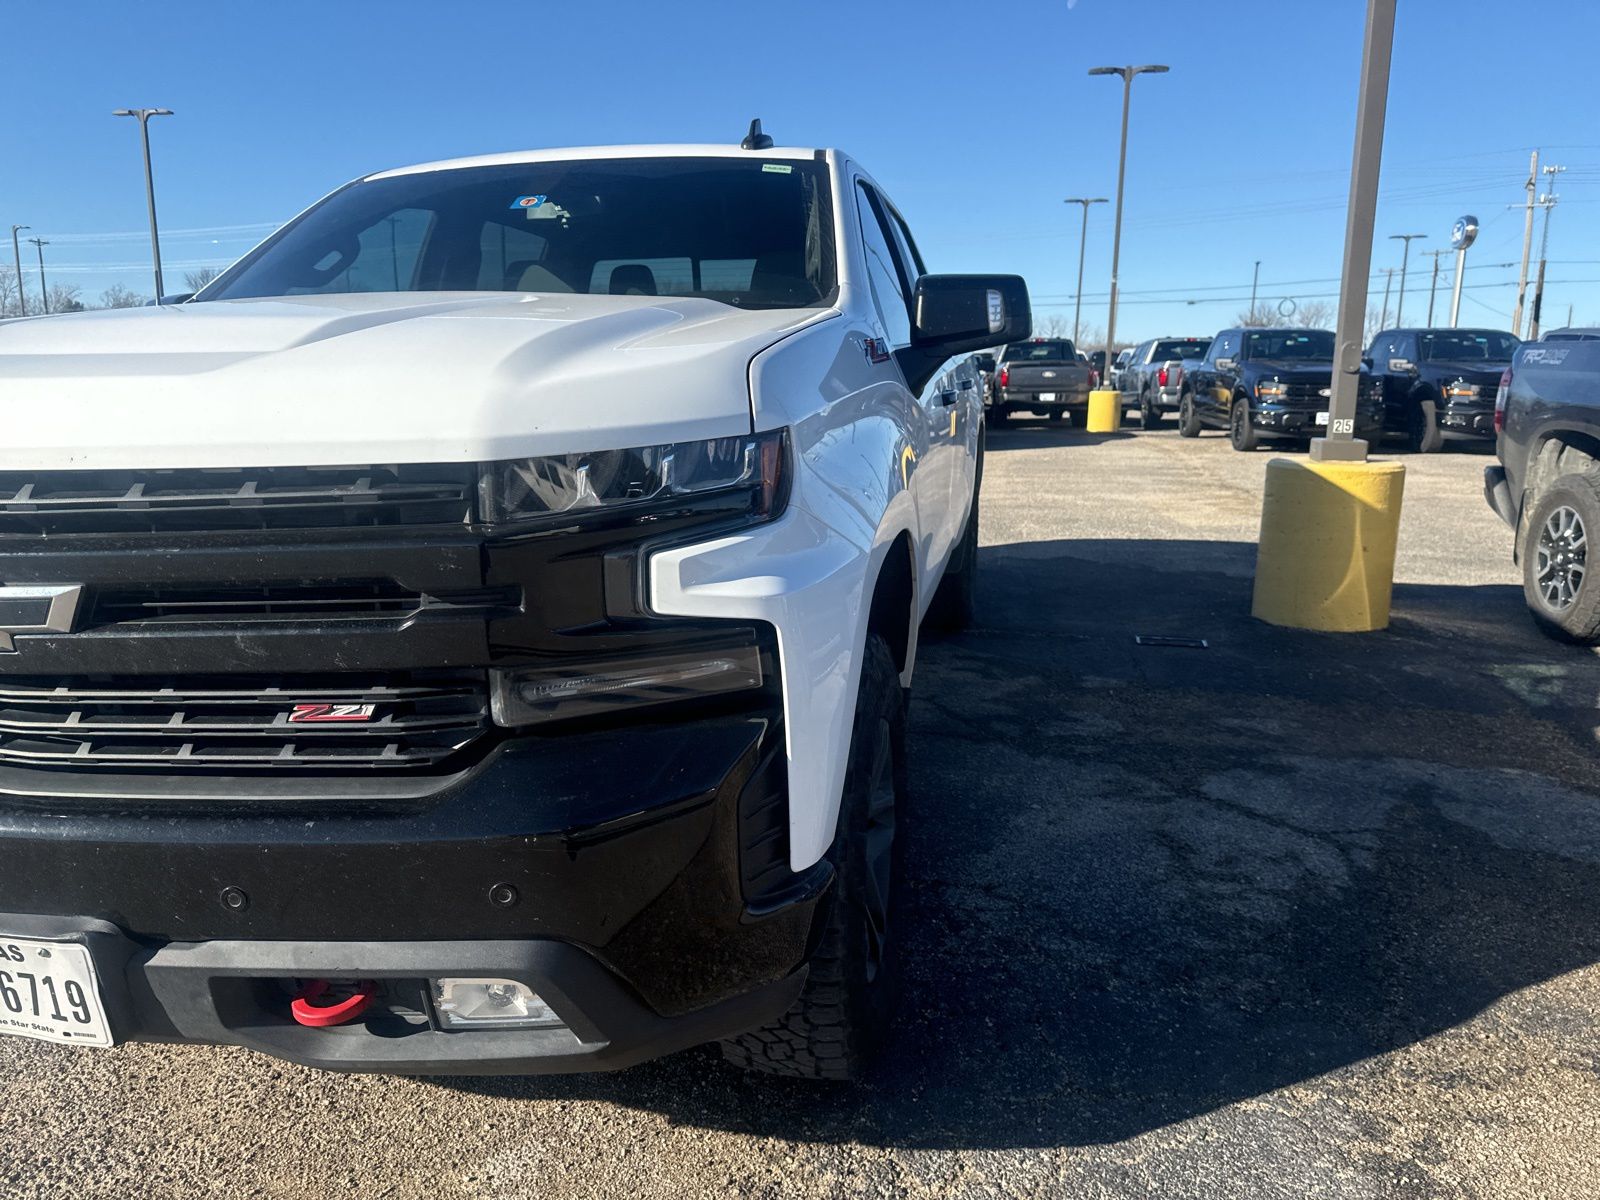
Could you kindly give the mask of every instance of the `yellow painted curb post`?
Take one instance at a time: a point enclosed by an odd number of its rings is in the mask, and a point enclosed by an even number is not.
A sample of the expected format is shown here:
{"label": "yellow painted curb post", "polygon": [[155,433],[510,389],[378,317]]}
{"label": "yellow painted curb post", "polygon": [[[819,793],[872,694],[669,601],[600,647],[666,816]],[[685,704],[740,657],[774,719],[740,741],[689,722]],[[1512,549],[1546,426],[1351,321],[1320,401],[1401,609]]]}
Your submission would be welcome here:
{"label": "yellow painted curb post", "polygon": [[1090,391],[1086,428],[1089,433],[1114,433],[1120,431],[1121,411],[1120,392],[1108,389],[1095,389]]}
{"label": "yellow painted curb post", "polygon": [[1403,464],[1391,462],[1321,462],[1277,458],[1267,466],[1252,610],[1254,617],[1275,625],[1330,632],[1374,631],[1388,627],[1404,476]]}

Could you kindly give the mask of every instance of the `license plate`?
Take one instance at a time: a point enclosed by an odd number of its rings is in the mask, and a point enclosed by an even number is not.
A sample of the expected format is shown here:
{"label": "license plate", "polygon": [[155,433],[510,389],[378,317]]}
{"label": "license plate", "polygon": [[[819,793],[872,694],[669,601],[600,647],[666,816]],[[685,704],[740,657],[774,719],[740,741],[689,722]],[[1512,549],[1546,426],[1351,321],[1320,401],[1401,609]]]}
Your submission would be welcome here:
{"label": "license plate", "polygon": [[1057,398],[1057,393],[1039,393],[1038,398],[1040,402],[1051,403],[1055,402]]}
{"label": "license plate", "polygon": [[57,1043],[106,1047],[113,1045],[92,960],[86,948],[78,944],[11,937],[0,932],[0,1035],[11,1035]]}
{"label": "license plate", "polygon": [[1316,413],[1315,424],[1320,427],[1326,427],[1329,422],[1329,413],[1325,411]]}

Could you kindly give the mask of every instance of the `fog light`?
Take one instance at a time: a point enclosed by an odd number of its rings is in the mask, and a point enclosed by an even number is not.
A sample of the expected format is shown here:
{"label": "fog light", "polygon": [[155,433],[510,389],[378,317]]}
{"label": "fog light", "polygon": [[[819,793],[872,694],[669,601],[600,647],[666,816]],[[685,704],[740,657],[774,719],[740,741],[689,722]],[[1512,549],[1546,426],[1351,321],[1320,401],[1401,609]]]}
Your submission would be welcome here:
{"label": "fog light", "polygon": [[527,985],[511,980],[487,978],[439,978],[431,981],[434,1006],[442,1026],[448,1029],[489,1028],[540,1028],[561,1026],[563,1022],[543,1000]]}

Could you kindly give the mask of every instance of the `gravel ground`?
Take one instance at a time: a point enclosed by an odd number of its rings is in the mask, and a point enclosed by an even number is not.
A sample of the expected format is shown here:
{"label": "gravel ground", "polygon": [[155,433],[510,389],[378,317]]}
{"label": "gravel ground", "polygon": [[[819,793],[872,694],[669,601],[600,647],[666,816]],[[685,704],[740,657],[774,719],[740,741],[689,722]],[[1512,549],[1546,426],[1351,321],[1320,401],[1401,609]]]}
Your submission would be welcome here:
{"label": "gravel ground", "polygon": [[[980,626],[923,648],[913,713],[908,1002],[886,1061],[860,1088],[815,1088],[741,1077],[701,1050],[613,1076],[520,1080],[421,1080],[330,1076],[233,1050],[136,1046],[76,1053],[13,1040],[0,1045],[0,1195],[90,1198],[361,1194],[372,1197],[1027,1196],[1142,1197],[1518,1197],[1600,1195],[1600,1055],[1591,1017],[1600,1002],[1600,777],[1595,773],[1600,657],[1537,637],[1522,608],[1506,532],[1481,501],[1481,454],[1410,457],[1393,629],[1343,638],[1271,629],[1247,617],[1264,454],[1237,455],[1216,435],[1186,443],[1171,432],[1103,438],[1026,424],[994,434],[987,470]],[[1138,648],[1137,632],[1205,636],[1209,650]]]}

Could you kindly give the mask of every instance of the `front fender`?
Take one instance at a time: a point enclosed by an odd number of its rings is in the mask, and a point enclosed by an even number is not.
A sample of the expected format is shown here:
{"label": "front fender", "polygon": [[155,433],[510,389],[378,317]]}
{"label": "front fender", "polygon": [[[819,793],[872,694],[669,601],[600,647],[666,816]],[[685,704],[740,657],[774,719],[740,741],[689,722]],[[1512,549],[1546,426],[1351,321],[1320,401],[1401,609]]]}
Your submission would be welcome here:
{"label": "front fender", "polygon": [[[859,343],[871,333],[846,321],[832,321],[794,336],[758,356],[750,368],[756,429],[788,426],[791,448],[789,507],[777,521],[706,542],[657,551],[649,560],[648,591],[651,608],[662,615],[762,620],[774,626],[778,640],[788,765],[790,853],[792,869],[801,870],[822,858],[833,840],[845,774],[873,590],[887,554],[901,534],[909,536],[913,549],[913,588],[920,592],[927,575],[925,525],[949,499],[919,488],[918,469],[928,449],[927,422],[888,364],[873,363]],[[916,618],[921,596],[915,596],[903,683],[909,684],[914,663]]]}

